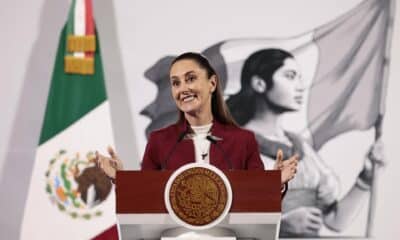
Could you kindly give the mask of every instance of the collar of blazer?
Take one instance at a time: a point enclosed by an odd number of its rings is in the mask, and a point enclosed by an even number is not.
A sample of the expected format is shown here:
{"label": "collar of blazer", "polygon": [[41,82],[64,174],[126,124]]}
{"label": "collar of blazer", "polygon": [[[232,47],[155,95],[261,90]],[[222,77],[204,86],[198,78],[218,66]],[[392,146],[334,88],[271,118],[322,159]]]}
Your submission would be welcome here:
{"label": "collar of blazer", "polygon": [[[212,123],[212,126],[208,135],[214,141],[222,141],[223,139],[223,134],[225,130],[225,125],[221,123],[214,119]],[[186,121],[183,122],[178,125],[179,132],[184,134],[183,140],[184,139],[191,139],[190,134],[194,132],[193,131],[190,127],[189,123]]]}

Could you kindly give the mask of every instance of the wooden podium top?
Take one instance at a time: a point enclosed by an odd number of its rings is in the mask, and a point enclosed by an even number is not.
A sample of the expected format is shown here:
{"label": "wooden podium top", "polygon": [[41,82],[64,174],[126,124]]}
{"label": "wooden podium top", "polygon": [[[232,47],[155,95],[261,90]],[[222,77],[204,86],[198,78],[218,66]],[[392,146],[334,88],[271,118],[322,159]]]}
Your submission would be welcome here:
{"label": "wooden podium top", "polygon": [[[117,214],[137,213],[168,213],[164,203],[164,189],[169,178],[173,171],[118,171],[116,181],[116,208]],[[223,171],[229,180],[231,185],[233,194],[231,212],[237,213],[244,212],[252,213],[253,212],[281,212],[281,194],[280,189],[281,183],[280,171],[244,170]]]}

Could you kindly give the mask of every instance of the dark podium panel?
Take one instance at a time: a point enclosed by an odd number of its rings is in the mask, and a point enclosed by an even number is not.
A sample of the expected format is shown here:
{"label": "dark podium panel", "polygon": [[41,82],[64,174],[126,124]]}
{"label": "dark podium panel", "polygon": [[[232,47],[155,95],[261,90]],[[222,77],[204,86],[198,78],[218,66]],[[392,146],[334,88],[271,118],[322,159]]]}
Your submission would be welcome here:
{"label": "dark podium panel", "polygon": [[[228,215],[217,227],[229,228],[233,230],[238,238],[255,239],[277,239],[281,214],[280,171],[244,170],[229,170],[224,172],[231,184],[233,196],[231,209]],[[116,210],[122,239],[160,239],[161,233],[165,230],[178,227],[169,215],[164,203],[164,190],[167,182],[173,171],[121,171],[117,172],[116,187]]]}

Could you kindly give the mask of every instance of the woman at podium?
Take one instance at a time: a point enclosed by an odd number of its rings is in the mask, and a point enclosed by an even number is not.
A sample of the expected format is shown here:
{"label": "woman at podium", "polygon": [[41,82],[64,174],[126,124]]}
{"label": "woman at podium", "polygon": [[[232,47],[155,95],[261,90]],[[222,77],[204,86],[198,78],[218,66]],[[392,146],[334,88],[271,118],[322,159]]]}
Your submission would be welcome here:
{"label": "woman at podium", "polygon": [[[189,52],[176,57],[172,62],[169,74],[169,82],[173,99],[179,111],[179,119],[176,123],[151,133],[147,144],[142,163],[142,170],[174,170],[188,163],[198,162],[209,163],[223,170],[232,169],[264,169],[255,137],[253,132],[240,128],[233,119],[224,101],[220,82],[214,69],[203,55],[197,53]],[[290,156],[288,160],[283,161],[283,154],[279,150],[274,168],[282,170],[282,185],[295,177],[298,155]],[[116,171],[124,168],[112,148],[108,148],[109,157],[97,153],[97,161],[100,166],[110,178],[115,178]]]}

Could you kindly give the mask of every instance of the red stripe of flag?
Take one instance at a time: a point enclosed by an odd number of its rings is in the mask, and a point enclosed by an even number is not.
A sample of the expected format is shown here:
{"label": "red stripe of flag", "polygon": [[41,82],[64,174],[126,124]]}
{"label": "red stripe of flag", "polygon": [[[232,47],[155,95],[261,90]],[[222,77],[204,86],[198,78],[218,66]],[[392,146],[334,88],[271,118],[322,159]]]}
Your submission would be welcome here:
{"label": "red stripe of flag", "polygon": [[[85,7],[86,11],[85,18],[86,24],[85,35],[94,35],[94,24],[93,11],[92,0],[85,0]],[[86,52],[85,55],[87,57],[93,57],[93,53],[91,52]]]}
{"label": "red stripe of flag", "polygon": [[91,239],[94,240],[118,240],[118,232],[117,225],[114,225],[112,226],[93,238]]}

